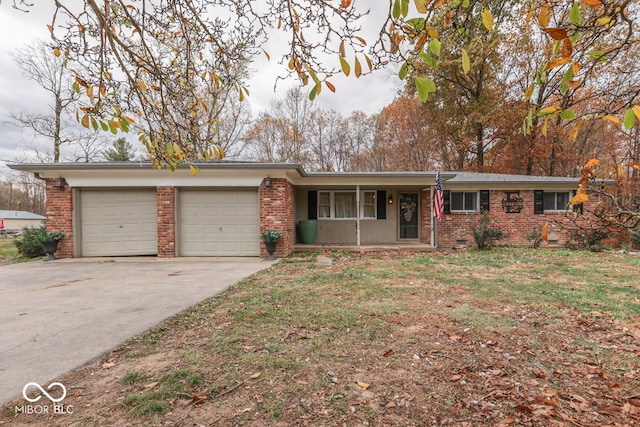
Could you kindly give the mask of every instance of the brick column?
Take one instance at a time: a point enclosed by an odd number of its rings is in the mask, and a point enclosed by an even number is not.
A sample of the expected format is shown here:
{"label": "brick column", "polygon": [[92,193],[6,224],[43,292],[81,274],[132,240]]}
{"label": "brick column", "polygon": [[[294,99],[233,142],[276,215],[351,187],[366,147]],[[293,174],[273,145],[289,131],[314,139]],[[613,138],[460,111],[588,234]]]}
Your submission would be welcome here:
{"label": "brick column", "polygon": [[73,195],[72,190],[66,182],[63,188],[58,188],[55,184],[57,179],[46,179],[46,215],[47,219],[46,226],[48,232],[60,232],[65,233],[65,237],[59,241],[58,248],[56,252],[56,256],[62,258],[73,257],[73,245],[74,241],[73,228]]}
{"label": "brick column", "polygon": [[431,223],[432,217],[431,215],[432,209],[431,205],[430,188],[428,188],[421,191],[420,198],[420,210],[421,214],[420,221],[420,242],[423,244],[431,244]]}
{"label": "brick column", "polygon": [[[275,255],[278,257],[285,257],[292,253],[294,244],[294,205],[293,186],[291,182],[286,179],[271,178],[269,187],[264,180],[259,188],[260,208],[260,233],[267,231],[274,231],[278,232],[282,235],[277,244],[277,249]],[[264,257],[269,256],[262,240],[260,243],[260,256]]]}
{"label": "brick column", "polygon": [[169,258],[176,256],[175,245],[175,187],[165,186],[157,187],[157,236],[158,256]]}

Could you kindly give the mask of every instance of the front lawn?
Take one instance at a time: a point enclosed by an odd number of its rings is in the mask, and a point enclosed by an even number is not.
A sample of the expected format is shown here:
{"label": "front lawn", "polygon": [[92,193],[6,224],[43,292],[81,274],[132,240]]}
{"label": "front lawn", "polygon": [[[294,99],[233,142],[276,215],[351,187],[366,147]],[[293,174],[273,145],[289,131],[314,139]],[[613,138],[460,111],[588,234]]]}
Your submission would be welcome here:
{"label": "front lawn", "polygon": [[332,253],[333,265],[317,262],[316,254],[291,257],[122,345],[99,361],[60,378],[69,391],[64,403],[73,405],[73,414],[46,416],[15,414],[16,401],[6,406],[0,424],[94,425],[251,426],[486,426],[566,426],[639,425],[640,412],[640,256],[577,251],[501,248],[490,251],[468,251],[452,254],[387,253],[374,255]]}
{"label": "front lawn", "polygon": [[20,258],[18,251],[15,245],[13,237],[8,237],[0,236],[0,265],[14,262]]}

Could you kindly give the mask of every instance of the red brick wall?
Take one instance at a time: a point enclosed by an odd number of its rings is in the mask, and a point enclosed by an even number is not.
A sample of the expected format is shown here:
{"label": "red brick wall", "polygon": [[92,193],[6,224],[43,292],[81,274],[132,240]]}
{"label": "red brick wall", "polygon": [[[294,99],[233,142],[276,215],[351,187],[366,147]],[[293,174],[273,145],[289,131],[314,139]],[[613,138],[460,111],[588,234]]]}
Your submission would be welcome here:
{"label": "red brick wall", "polygon": [[73,228],[73,203],[72,190],[65,181],[65,188],[59,188],[55,186],[55,179],[46,179],[46,212],[47,220],[46,227],[48,232],[60,232],[65,233],[65,237],[59,242],[57,251],[55,255],[62,258],[69,257],[73,257],[73,245],[74,241]]}
{"label": "red brick wall", "polygon": [[[264,180],[259,188],[260,210],[260,233],[267,231],[274,231],[278,232],[283,236],[278,240],[275,256],[280,257],[288,256],[293,250],[295,236],[294,231],[295,224],[294,219],[294,195],[292,183],[286,179],[282,178],[281,179],[271,178],[269,187]],[[260,255],[263,257],[269,256],[262,240],[260,243]]]}
{"label": "red brick wall", "polygon": [[[505,196],[505,190],[491,190],[490,195],[490,213],[495,220],[509,230],[509,237],[499,243],[518,245],[529,245],[529,240],[525,237],[535,229],[541,229],[545,223],[549,223],[549,239],[557,240],[560,247],[566,245],[571,227],[571,222],[567,217],[565,212],[549,212],[542,214],[534,214],[534,190],[519,190],[519,195],[523,200],[524,207],[520,213],[506,213],[502,207],[502,201]],[[478,219],[479,213],[455,213],[445,214],[443,220],[437,222],[438,244],[439,248],[450,248],[455,247],[458,240],[465,240],[467,248],[476,246],[471,229]],[[597,202],[591,200],[585,204],[585,212]],[[578,223],[587,223],[588,218],[586,215],[578,219]]]}
{"label": "red brick wall", "polygon": [[421,210],[421,234],[420,239],[421,243],[426,244],[431,244],[431,217],[432,213],[430,189],[424,189],[421,193],[421,198],[420,202]]}
{"label": "red brick wall", "polygon": [[158,257],[176,257],[175,246],[175,187],[167,187],[163,186],[157,188],[157,233]]}

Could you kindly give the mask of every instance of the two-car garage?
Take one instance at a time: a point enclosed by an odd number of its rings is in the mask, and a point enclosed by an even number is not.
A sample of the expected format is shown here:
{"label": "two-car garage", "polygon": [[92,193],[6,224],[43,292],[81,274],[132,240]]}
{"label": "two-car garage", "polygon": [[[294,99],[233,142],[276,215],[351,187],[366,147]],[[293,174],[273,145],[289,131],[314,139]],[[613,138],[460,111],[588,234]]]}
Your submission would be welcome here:
{"label": "two-car garage", "polygon": [[[177,256],[259,256],[259,199],[257,189],[226,190],[184,189],[177,190],[175,198],[175,236]],[[83,188],[76,193],[76,232],[80,234],[76,251],[81,256],[133,256],[156,255],[158,251],[158,199],[156,187],[136,189],[105,189]]]}

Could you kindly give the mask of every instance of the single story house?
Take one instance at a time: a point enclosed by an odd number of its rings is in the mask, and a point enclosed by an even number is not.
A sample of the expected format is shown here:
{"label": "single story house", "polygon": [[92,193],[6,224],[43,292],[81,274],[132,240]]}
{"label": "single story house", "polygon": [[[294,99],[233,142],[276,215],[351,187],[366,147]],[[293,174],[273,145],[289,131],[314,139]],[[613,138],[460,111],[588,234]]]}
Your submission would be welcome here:
{"label": "single story house", "polygon": [[[527,241],[526,235],[547,223],[551,224],[550,243],[561,245],[567,241],[567,232],[560,226],[568,218],[566,206],[578,186],[578,178],[509,175],[462,172],[442,172],[445,213],[441,220],[434,219],[433,202],[436,172],[306,172],[300,164],[219,161],[199,164],[199,172],[194,175],[187,166],[174,171],[158,170],[145,163],[106,163],[11,164],[12,169],[32,172],[46,181],[47,228],[51,231],[65,232],[66,236],[60,243],[57,255],[66,257],[125,256],[187,257],[194,256],[267,256],[259,236],[264,231],[276,231],[282,234],[275,255],[284,257],[296,250],[319,246],[396,247],[452,248],[458,246],[474,246],[472,228],[481,209],[486,209],[511,231],[507,243],[525,245]],[[315,239],[302,243],[299,223],[317,228]]]}
{"label": "single story house", "polygon": [[26,228],[30,228],[39,227],[46,223],[46,217],[28,211],[12,210],[0,210],[0,231],[6,233],[13,233]]}

